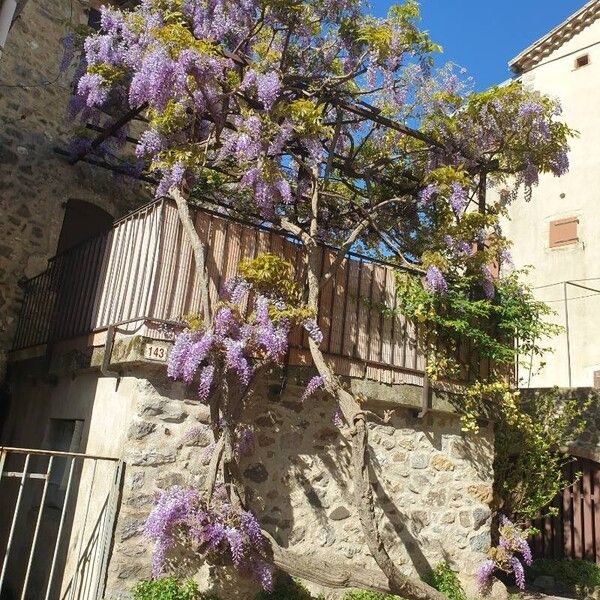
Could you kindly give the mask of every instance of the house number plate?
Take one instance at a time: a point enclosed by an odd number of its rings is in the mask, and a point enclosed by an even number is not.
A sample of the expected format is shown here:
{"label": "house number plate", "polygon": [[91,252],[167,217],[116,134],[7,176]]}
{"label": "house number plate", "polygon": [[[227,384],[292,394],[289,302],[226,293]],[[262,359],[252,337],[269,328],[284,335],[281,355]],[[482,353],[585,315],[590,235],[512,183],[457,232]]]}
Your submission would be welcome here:
{"label": "house number plate", "polygon": [[147,343],[144,347],[144,357],[147,359],[160,362],[166,362],[168,355],[168,350],[166,346],[158,344]]}

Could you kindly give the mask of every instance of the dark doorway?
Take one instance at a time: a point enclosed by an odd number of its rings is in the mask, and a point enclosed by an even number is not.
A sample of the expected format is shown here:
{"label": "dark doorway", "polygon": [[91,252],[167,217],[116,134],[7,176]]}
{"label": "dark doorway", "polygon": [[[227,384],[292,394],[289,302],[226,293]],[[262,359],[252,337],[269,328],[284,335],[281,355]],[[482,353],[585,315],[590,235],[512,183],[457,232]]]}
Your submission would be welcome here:
{"label": "dark doorway", "polygon": [[57,247],[56,254],[60,254],[65,251],[89,239],[100,235],[110,229],[113,223],[113,217],[107,212],[98,206],[82,200],[71,199],[66,202],[63,223]]}

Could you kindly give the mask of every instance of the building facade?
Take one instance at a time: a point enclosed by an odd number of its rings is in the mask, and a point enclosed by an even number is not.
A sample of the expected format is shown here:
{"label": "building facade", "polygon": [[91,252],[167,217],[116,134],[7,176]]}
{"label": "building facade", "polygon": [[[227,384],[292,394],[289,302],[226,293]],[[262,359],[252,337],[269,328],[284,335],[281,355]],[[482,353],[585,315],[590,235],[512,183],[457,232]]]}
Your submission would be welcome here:
{"label": "building facade", "polygon": [[506,224],[506,233],[513,243],[513,258],[517,268],[533,265],[528,277],[537,298],[546,302],[555,312],[552,320],[564,328],[563,332],[547,342],[553,351],[543,357],[543,363],[523,357],[529,364],[519,369],[523,387],[591,387],[599,384],[600,364],[600,321],[597,316],[600,310],[600,222],[598,208],[600,201],[600,106],[596,99],[600,90],[600,1],[592,0],[556,28],[521,53],[509,63],[517,79],[525,85],[560,100],[563,110],[562,119],[580,135],[571,142],[570,171],[559,179],[548,173],[540,177],[539,185],[532,188],[531,201],[521,192],[510,210],[511,221]]}
{"label": "building facade", "polygon": [[49,258],[108,228],[113,220],[146,201],[150,198],[134,180],[115,177],[113,173],[82,162],[72,165],[56,149],[66,150],[82,124],[67,117],[67,109],[72,93],[73,66],[61,74],[60,67],[64,51],[61,40],[74,27],[88,24],[94,17],[90,3],[78,0],[30,0],[18,4],[19,11],[12,23],[0,61],[0,380],[3,379],[6,353],[12,344],[23,294],[22,283],[45,270]]}
{"label": "building facade", "polygon": [[[27,290],[10,360],[10,407],[1,436],[7,468],[24,482],[20,502],[18,480],[0,480],[0,551],[10,547],[11,524],[21,531],[14,541],[4,585],[20,597],[26,581],[28,598],[42,598],[45,592],[87,600],[128,599],[136,582],[150,575],[151,547],[142,530],[157,491],[176,485],[202,486],[207,473],[212,438],[207,407],[194,399],[194,390],[167,379],[165,365],[171,342],[163,327],[183,315],[203,312],[190,247],[172,202],[158,199],[115,223],[109,232],[62,253]],[[324,335],[322,351],[348,387],[365,399],[370,411],[390,415],[389,422],[370,426],[378,520],[397,564],[406,572],[423,576],[444,559],[463,575],[471,577],[489,549],[493,492],[493,425],[483,422],[477,434],[462,433],[460,418],[449,401],[448,391],[458,391],[451,383],[425,386],[425,358],[416,329],[399,314],[383,314],[377,307],[383,302],[393,305],[395,292],[392,266],[355,254],[345,259],[320,297],[319,323]],[[241,464],[251,507],[265,528],[286,548],[358,569],[377,569],[362,539],[357,512],[353,508],[349,436],[331,423],[335,406],[322,396],[303,403],[301,395],[314,371],[304,336],[298,329],[290,336],[291,351],[283,370],[271,373],[244,414],[244,421],[256,427],[256,451]],[[239,260],[267,251],[286,257],[301,270],[302,246],[273,232],[197,210],[192,214],[199,235],[206,244],[210,293],[214,301],[223,282],[236,274]],[[181,575],[196,577],[204,587],[226,598],[252,599],[257,591],[221,569],[211,569],[195,561]],[[55,568],[31,546],[41,509],[48,544],[63,537]],[[49,479],[53,505],[47,506],[40,483],[50,469],[47,450],[68,452],[54,457],[59,473]],[[18,448],[43,448],[43,459],[34,464],[29,452]],[[323,269],[333,262],[333,252],[323,248]],[[34,556],[34,568],[27,582],[26,556]],[[71,476],[70,459],[75,452],[80,463]]]}

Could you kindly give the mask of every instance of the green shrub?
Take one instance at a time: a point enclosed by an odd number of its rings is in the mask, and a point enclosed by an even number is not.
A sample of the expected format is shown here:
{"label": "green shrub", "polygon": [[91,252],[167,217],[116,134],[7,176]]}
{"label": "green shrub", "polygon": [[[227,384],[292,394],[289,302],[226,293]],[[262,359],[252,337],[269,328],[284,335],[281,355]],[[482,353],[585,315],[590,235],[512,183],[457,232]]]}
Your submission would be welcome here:
{"label": "green shrub", "polygon": [[261,591],[255,598],[255,600],[319,600],[323,597],[313,597],[303,585],[288,575],[282,574],[278,574],[275,579],[275,586],[272,592]]}
{"label": "green shrub", "polygon": [[433,571],[429,583],[431,585],[450,600],[467,600],[465,593],[455,572],[451,570],[451,569],[447,563],[442,562],[437,565]]}
{"label": "green shrub", "polygon": [[138,583],[133,590],[133,596],[134,600],[219,600],[214,596],[207,596],[200,593],[197,584],[191,580],[181,583],[174,577],[163,577],[151,580],[145,580]]}
{"label": "green shrub", "polygon": [[585,588],[592,588],[600,586],[600,566],[590,562],[578,559],[568,560],[539,559],[534,561],[533,565],[527,569],[527,577],[531,583],[537,576],[544,575],[553,577],[556,581],[560,582],[575,592],[579,591],[584,592]]}

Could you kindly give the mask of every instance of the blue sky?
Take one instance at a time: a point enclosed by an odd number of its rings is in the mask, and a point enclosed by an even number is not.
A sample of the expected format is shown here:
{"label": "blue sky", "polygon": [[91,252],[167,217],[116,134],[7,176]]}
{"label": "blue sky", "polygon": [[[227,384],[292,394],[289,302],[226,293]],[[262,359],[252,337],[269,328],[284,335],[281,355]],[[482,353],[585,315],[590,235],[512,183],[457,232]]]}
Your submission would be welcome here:
{"label": "blue sky", "polygon": [[[432,39],[444,47],[443,62],[452,61],[466,68],[475,81],[475,89],[483,89],[493,84],[502,82],[510,76],[506,62],[512,58],[584,5],[584,0],[421,0],[422,28],[428,30]],[[393,2],[385,0],[371,0],[373,11],[382,17]]]}

